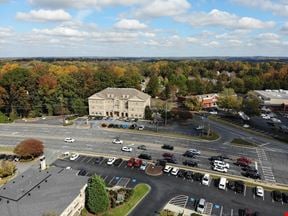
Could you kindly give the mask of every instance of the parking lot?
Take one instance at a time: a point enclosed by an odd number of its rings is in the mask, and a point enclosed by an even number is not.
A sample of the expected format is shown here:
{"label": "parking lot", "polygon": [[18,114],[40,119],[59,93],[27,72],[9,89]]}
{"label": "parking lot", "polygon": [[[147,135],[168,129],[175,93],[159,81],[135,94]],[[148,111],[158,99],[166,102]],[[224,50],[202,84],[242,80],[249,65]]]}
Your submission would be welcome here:
{"label": "parking lot", "polygon": [[[211,180],[208,186],[203,185],[194,178],[190,179],[183,177],[174,176],[169,173],[158,177],[150,177],[144,174],[144,172],[138,168],[128,167],[126,161],[122,161],[117,167],[107,165],[107,158],[103,158],[98,164],[95,164],[96,157],[80,155],[75,161],[70,161],[68,157],[62,160],[57,160],[54,165],[62,167],[70,166],[74,169],[83,169],[87,170],[87,175],[91,175],[96,174],[101,176],[105,181],[108,186],[112,186],[117,185],[125,187],[132,188],[139,182],[144,182],[149,184],[153,187],[154,186],[159,197],[163,197],[161,200],[162,206],[156,205],[156,203],[154,208],[163,208],[163,205],[169,201],[169,194],[179,193],[188,196],[187,208],[193,208],[195,204],[195,201],[205,197],[207,203],[204,210],[212,215],[218,215],[222,216],[226,215],[237,216],[240,208],[250,208],[261,213],[261,215],[281,215],[288,207],[287,203],[279,202],[274,201],[269,191],[265,191],[263,197],[259,197],[255,196],[254,188],[246,187],[245,185],[243,193],[237,193],[234,191],[227,188],[224,190],[218,190],[218,180]],[[166,188],[168,186],[172,191],[163,192],[161,188]]]}

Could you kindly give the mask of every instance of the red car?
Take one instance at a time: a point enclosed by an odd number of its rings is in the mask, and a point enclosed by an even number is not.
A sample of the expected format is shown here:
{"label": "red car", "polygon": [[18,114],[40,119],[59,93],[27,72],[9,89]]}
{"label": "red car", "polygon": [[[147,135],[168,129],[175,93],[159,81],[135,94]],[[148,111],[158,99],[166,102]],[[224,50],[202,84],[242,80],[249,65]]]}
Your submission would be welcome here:
{"label": "red car", "polygon": [[237,159],[237,163],[239,161],[243,162],[247,164],[251,164],[252,162],[252,160],[246,157],[241,157]]}
{"label": "red car", "polygon": [[127,163],[128,168],[129,167],[133,167],[135,162],[135,158],[130,158]]}
{"label": "red car", "polygon": [[141,166],[142,164],[142,160],[140,159],[130,158],[127,163],[127,166],[130,167],[137,167],[137,168]]}
{"label": "red car", "polygon": [[165,158],[171,158],[175,156],[171,153],[164,153],[161,155]]}

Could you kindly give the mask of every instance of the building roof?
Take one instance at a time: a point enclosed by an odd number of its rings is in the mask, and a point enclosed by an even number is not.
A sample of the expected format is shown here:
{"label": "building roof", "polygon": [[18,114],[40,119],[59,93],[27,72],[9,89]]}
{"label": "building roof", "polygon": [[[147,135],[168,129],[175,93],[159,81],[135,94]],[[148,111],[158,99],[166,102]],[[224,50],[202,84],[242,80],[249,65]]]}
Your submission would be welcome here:
{"label": "building roof", "polygon": [[288,90],[283,90],[279,89],[281,90],[255,90],[255,92],[259,94],[259,95],[263,97],[263,99],[268,100],[275,99],[279,99],[288,100]]}
{"label": "building roof", "polygon": [[215,97],[218,97],[218,94],[216,93],[213,93],[209,94],[197,95],[197,97],[203,99],[203,100],[206,99],[211,99]]}
{"label": "building roof", "polygon": [[40,216],[45,213],[54,212],[58,215],[62,213],[73,200],[79,195],[80,191],[85,185],[87,183],[88,177],[78,176],[76,175],[77,171],[73,170],[69,170],[53,167],[48,170],[42,171],[35,168],[31,168],[0,188],[0,216]]}
{"label": "building roof", "polygon": [[107,99],[111,98],[115,99],[115,98],[119,99],[136,100],[141,101],[145,101],[151,97],[149,95],[138,90],[133,88],[107,88],[103,90],[90,96],[89,99]]}

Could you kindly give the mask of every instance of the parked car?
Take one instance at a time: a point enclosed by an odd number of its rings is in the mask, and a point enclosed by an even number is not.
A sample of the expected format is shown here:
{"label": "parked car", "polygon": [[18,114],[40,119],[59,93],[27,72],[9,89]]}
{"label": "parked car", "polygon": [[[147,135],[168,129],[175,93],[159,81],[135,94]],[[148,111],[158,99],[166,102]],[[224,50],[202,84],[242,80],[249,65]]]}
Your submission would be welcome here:
{"label": "parked car", "polygon": [[172,166],[166,165],[163,171],[166,173],[168,173],[174,168]]}
{"label": "parked car", "polygon": [[193,175],[193,179],[196,181],[200,181],[199,182],[202,180],[203,176],[204,175],[200,173],[196,173]]}
{"label": "parked car", "polygon": [[79,154],[77,153],[72,153],[70,157],[71,162],[72,161],[76,160],[79,156]]}
{"label": "parked car", "polygon": [[251,171],[249,170],[244,173],[242,174],[246,177],[248,177],[254,179],[261,179],[261,177],[259,173],[257,172]]}
{"label": "parked car", "polygon": [[163,144],[165,145],[162,145],[162,149],[173,150],[174,148],[175,147],[167,144]]}
{"label": "parked car", "polygon": [[127,162],[127,166],[129,167],[133,167],[135,159],[136,158],[130,158]]}
{"label": "parked car", "polygon": [[272,196],[274,200],[274,201],[281,202],[282,200],[282,195],[280,191],[275,190],[273,191],[272,192]]}
{"label": "parked car", "polygon": [[105,158],[101,157],[96,157],[94,162],[96,163],[94,164],[100,164],[103,160]]}
{"label": "parked car", "polygon": [[215,160],[214,162],[213,160],[213,165],[216,166],[223,168],[225,168],[229,169],[230,167],[229,163],[227,163],[223,161]]}
{"label": "parked car", "polygon": [[245,185],[243,181],[237,180],[239,181],[235,181],[235,191],[238,193],[243,193],[245,188]]}
{"label": "parked car", "polygon": [[189,151],[186,151],[183,155],[183,156],[191,158],[195,158],[195,155],[197,155]]}
{"label": "parked car", "polygon": [[70,143],[76,142],[75,141],[75,139],[68,137],[64,139],[65,142]]}
{"label": "parked car", "polygon": [[113,166],[119,166],[123,160],[124,159],[119,158],[115,160],[113,164],[115,165]]}
{"label": "parked car", "polygon": [[196,155],[200,155],[201,153],[202,152],[196,149],[188,149],[188,151]]}
{"label": "parked car", "polygon": [[141,145],[136,148],[142,150],[147,150],[147,149],[145,145]]}
{"label": "parked car", "polygon": [[216,171],[224,173],[227,173],[228,169],[227,171],[227,168],[216,166],[215,167],[214,165],[213,170]]}
{"label": "parked car", "polygon": [[79,176],[86,176],[87,172],[85,169],[81,169],[78,173]]}
{"label": "parked car", "polygon": [[173,169],[171,171],[171,175],[177,176],[179,171],[179,168],[177,167],[173,167]]}
{"label": "parked car", "polygon": [[233,181],[228,181],[227,185],[227,189],[228,188],[231,190],[235,191],[235,182]]}
{"label": "parked car", "polygon": [[209,174],[205,174],[202,179],[202,184],[208,186],[210,181],[210,175]]}
{"label": "parked car", "polygon": [[122,151],[127,152],[132,152],[133,148],[132,150],[132,147],[124,146],[121,148]]}
{"label": "parked car", "polygon": [[247,124],[245,124],[244,123],[243,128],[249,128],[251,127]]}
{"label": "parked car", "polygon": [[123,144],[123,140],[121,140],[117,138],[113,140],[112,143],[115,144]]}
{"label": "parked car", "polygon": [[170,158],[174,157],[174,154],[170,153],[164,153],[161,155],[165,158]]}
{"label": "parked car", "polygon": [[181,178],[182,178],[186,176],[186,171],[182,169],[181,168],[178,172],[177,176]]}
{"label": "parked car", "polygon": [[196,211],[202,214],[203,212],[204,214],[205,203],[205,199],[201,198],[198,203],[196,209]]}
{"label": "parked car", "polygon": [[271,118],[271,120],[275,123],[281,123],[281,120],[276,118]]}
{"label": "parked car", "polygon": [[116,158],[117,157],[111,157],[113,158],[109,158],[107,162],[107,165],[111,165],[115,162]]}
{"label": "parked car", "polygon": [[288,203],[288,194],[286,193],[282,193],[282,199],[284,203]]}
{"label": "parked car", "polygon": [[222,177],[221,177],[219,181],[219,183],[218,188],[222,190],[226,190],[227,180],[226,178]]}
{"label": "parked car", "polygon": [[146,168],[148,164],[146,161],[143,161],[140,167],[140,170],[146,170]]}
{"label": "parked car", "polygon": [[193,172],[191,171],[187,171],[185,174],[185,178],[189,180],[189,179],[193,179]]}
{"label": "parked car", "polygon": [[183,165],[194,167],[197,167],[198,165],[198,163],[194,161],[190,160],[185,160],[184,162],[183,160]]}
{"label": "parked car", "polygon": [[264,197],[264,191],[263,187],[259,186],[256,186],[255,191],[256,196],[263,197]]}
{"label": "parked car", "polygon": [[164,158],[164,160],[168,163],[170,163],[177,164],[177,160],[176,159],[172,157],[173,158]]}
{"label": "parked car", "polygon": [[143,131],[145,127],[144,126],[144,125],[140,125],[138,128],[138,130],[142,131],[142,129]]}
{"label": "parked car", "polygon": [[152,159],[151,155],[147,154],[141,154],[137,157],[141,159],[151,160]]}

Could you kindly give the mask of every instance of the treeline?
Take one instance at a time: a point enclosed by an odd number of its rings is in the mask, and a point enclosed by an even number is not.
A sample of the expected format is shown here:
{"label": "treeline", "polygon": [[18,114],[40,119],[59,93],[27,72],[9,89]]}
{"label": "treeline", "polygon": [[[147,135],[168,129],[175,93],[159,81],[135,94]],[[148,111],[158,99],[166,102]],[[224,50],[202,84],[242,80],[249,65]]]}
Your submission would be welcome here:
{"label": "treeline", "polygon": [[219,92],[226,88],[233,88],[236,93],[244,94],[251,90],[258,89],[288,89],[288,64],[274,62],[254,63],[234,61],[236,62],[209,60],[198,61],[194,60],[186,60],[184,61],[162,61],[152,62],[130,61],[82,62],[84,61],[66,61],[46,62],[36,61],[24,62],[2,61],[0,64],[0,111],[13,118],[18,117],[49,115],[55,115],[75,113],[80,115],[87,114],[88,109],[87,98],[91,95],[107,87],[128,87],[140,89],[145,87],[145,91],[155,97],[157,96],[163,99],[174,99],[178,96],[194,95],[206,93]]}

